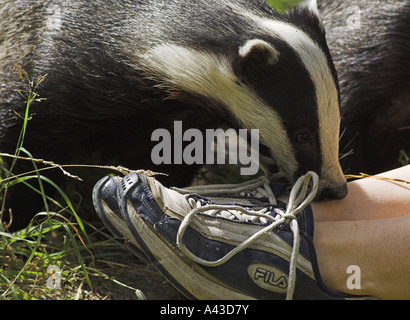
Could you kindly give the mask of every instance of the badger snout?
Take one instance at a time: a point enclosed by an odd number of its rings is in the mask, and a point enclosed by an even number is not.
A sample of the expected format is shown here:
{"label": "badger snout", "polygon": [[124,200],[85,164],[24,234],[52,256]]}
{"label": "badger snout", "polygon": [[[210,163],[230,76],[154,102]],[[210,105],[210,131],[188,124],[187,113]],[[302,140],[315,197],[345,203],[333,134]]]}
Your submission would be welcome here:
{"label": "badger snout", "polygon": [[346,197],[348,193],[348,190],[347,183],[342,183],[344,184],[337,185],[337,184],[323,187],[319,187],[319,190],[315,199],[315,200],[320,201],[336,200],[340,200]]}

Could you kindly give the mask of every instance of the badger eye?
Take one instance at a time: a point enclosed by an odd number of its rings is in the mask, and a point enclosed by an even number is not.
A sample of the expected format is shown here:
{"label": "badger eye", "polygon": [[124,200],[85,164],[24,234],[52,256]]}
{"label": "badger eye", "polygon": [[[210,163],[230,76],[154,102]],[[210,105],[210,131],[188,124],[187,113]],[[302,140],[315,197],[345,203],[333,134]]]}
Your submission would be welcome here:
{"label": "badger eye", "polygon": [[304,144],[309,144],[311,141],[311,137],[309,133],[307,132],[299,132],[296,136],[297,141]]}

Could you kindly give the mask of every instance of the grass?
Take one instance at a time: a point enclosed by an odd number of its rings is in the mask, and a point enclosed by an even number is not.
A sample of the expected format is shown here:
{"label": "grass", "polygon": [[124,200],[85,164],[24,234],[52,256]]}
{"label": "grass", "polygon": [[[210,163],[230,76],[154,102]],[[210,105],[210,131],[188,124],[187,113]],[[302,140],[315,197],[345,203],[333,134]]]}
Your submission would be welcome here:
{"label": "grass", "polygon": [[140,262],[128,253],[124,248],[101,229],[88,224],[86,228],[93,231],[88,235],[91,240],[86,243],[81,239],[73,223],[68,222],[60,217],[50,217],[47,221],[19,232],[11,234],[2,232],[0,264],[0,285],[1,299],[21,299],[28,300],[43,299],[68,299],[72,300],[81,299],[145,299],[144,293],[135,287],[143,287],[148,288],[145,282],[154,279],[158,283],[154,288],[159,291],[167,290],[177,296],[169,285],[164,284],[160,275]]}
{"label": "grass", "polygon": [[[0,220],[4,223],[0,224],[0,299],[22,299],[26,300],[49,299],[146,299],[145,294],[138,288],[142,287],[146,289],[153,299],[161,296],[158,292],[179,298],[181,297],[169,284],[165,283],[161,275],[134,257],[98,223],[89,223],[80,218],[69,196],[51,180],[41,175],[42,170],[54,170],[59,169],[74,179],[79,179],[66,171],[69,166],[62,166],[39,159],[32,158],[30,152],[24,148],[24,139],[27,133],[27,125],[30,119],[30,108],[33,102],[42,102],[36,91],[39,85],[45,80],[45,76],[33,80],[20,66],[17,70],[25,89],[17,91],[27,102],[24,115],[19,115],[23,123],[20,136],[13,155],[0,154],[2,158],[8,157],[12,158],[10,169],[6,170],[2,165],[4,179],[0,180],[1,207]],[[45,211],[37,214],[25,229],[17,232],[8,232],[9,223],[4,222],[5,201],[9,190],[18,184],[23,184],[39,193],[43,199]],[[13,170],[18,161],[31,161],[34,170],[21,175],[14,175]],[[58,202],[44,193],[44,184],[50,184],[61,197],[62,201]],[[112,169],[126,173],[126,168],[91,166],[106,169]],[[35,179],[40,187],[36,189],[29,183]],[[42,169],[37,168],[40,163],[46,167]],[[56,207],[58,211],[51,211]]]}
{"label": "grass", "polygon": [[[144,288],[152,294],[151,299],[157,297],[157,292],[168,290],[170,295],[178,296],[170,286],[164,283],[161,276],[155,271],[141,263],[130,254],[118,243],[102,230],[90,225],[86,225],[95,231],[88,235],[92,240],[85,244],[81,241],[72,224],[54,217],[45,222],[15,234],[2,233],[0,264],[0,285],[1,299],[21,299],[28,300],[67,299],[71,300],[84,299],[146,299],[143,291],[136,288]],[[157,284],[151,288],[147,285],[150,281]]]}
{"label": "grass", "polygon": [[[44,81],[45,76],[32,80],[22,68],[17,65],[17,71],[24,86],[24,90],[16,90],[27,102],[24,115],[18,115],[24,120],[14,155],[10,155],[12,161],[9,171],[2,167],[3,175],[7,177],[1,180],[0,189],[2,197],[2,203],[0,233],[0,246],[1,250],[0,261],[0,280],[1,298],[26,299],[35,299],[33,293],[38,283],[46,276],[50,266],[55,265],[61,265],[62,259],[69,252],[74,250],[78,259],[79,265],[88,284],[91,285],[81,252],[81,248],[78,244],[77,239],[81,239],[82,247],[86,248],[83,238],[88,239],[83,223],[73,210],[77,227],[60,213],[50,214],[48,197],[44,193],[43,183],[54,183],[39,174],[36,163],[32,162],[36,174],[32,175],[14,176],[13,171],[16,164],[21,158],[20,154],[25,154],[30,157],[30,153],[23,147],[27,129],[27,124],[30,118],[30,108],[33,102],[42,102],[36,91],[38,86]],[[5,201],[7,197],[8,190],[18,184],[23,183],[29,188],[33,188],[28,182],[33,179],[38,180],[40,188],[36,191],[42,195],[46,213],[40,213],[35,217],[47,216],[46,220],[37,225],[30,223],[25,230],[13,233],[6,232],[11,223],[4,223]],[[59,244],[50,242],[46,240],[60,229],[64,231],[64,240],[61,244],[60,250],[56,250]],[[67,208],[73,208],[67,197]],[[79,234],[78,227],[82,230],[83,236]],[[25,289],[25,283],[29,286],[30,290]],[[28,279],[32,280],[32,284],[27,284]],[[44,298],[43,292],[39,295]],[[57,217],[62,218],[60,221]]]}
{"label": "grass", "polygon": [[283,12],[290,8],[292,6],[302,1],[300,0],[267,0],[268,3],[274,8],[280,12]]}

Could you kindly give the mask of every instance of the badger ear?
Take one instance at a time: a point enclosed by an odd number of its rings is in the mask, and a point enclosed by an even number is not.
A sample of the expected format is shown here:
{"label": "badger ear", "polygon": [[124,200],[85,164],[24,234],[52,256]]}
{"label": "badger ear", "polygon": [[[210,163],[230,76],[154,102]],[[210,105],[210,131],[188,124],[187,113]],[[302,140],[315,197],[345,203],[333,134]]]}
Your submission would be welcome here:
{"label": "badger ear", "polygon": [[311,14],[312,14],[321,21],[321,17],[318,9],[317,0],[306,0],[299,4],[299,6],[300,8],[306,10]]}
{"label": "badger ear", "polygon": [[300,20],[304,20],[307,24],[319,27],[320,31],[324,32],[324,27],[320,13],[318,7],[317,0],[305,0],[290,10],[289,14],[295,16],[293,17]]}
{"label": "badger ear", "polygon": [[239,48],[238,57],[235,63],[234,70],[236,74],[241,80],[248,81],[260,79],[267,75],[272,71],[273,67],[277,65],[279,58],[279,52],[270,44],[263,40],[257,39],[247,40],[247,42]]}

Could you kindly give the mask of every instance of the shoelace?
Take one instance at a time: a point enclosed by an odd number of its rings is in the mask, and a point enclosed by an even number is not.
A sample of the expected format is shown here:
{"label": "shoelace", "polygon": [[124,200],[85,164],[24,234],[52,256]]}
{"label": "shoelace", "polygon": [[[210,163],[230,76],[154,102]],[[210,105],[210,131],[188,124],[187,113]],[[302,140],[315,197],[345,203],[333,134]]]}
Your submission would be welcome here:
{"label": "shoelace", "polygon": [[[219,205],[214,205],[214,208],[219,208],[217,209],[211,209],[213,204],[208,203],[202,199],[197,200],[193,198],[188,198],[188,202],[190,203],[191,207],[196,209],[203,208],[208,216],[216,216],[231,220],[251,222],[265,224],[269,222],[265,219],[265,215],[269,211],[275,211],[276,208],[273,208],[272,206],[266,207],[256,211],[252,211],[249,209],[245,211],[246,213],[230,208],[238,208],[237,206]],[[255,214],[249,215],[248,213],[252,212]],[[260,213],[262,215],[256,215],[256,213]]]}
{"label": "shoelace", "polygon": [[[223,264],[242,251],[246,249],[261,238],[261,237],[282,225],[289,224],[294,237],[289,270],[289,282],[286,299],[291,300],[294,294],[296,279],[297,260],[299,255],[300,239],[299,226],[297,220],[297,214],[313,201],[318,189],[319,178],[317,174],[313,172],[309,172],[297,180],[290,193],[289,200],[285,212],[279,208],[274,209],[276,215],[275,217],[268,214],[269,208],[264,208],[257,211],[249,210],[239,206],[219,205],[205,204],[195,201],[189,201],[193,208],[182,221],[177,234],[177,244],[182,253],[198,264],[209,267],[215,267]],[[223,257],[216,261],[207,261],[195,255],[184,245],[182,240],[186,230],[195,215],[202,213],[215,216],[223,212],[230,212],[231,218],[241,220],[249,216],[254,221],[260,220],[262,222],[265,220],[271,223],[240,244]],[[270,188],[268,184],[264,183],[264,188]],[[309,192],[309,184],[312,180],[311,190]]]}
{"label": "shoelace", "polygon": [[201,194],[208,194],[212,193],[214,195],[222,194],[224,195],[228,194],[245,196],[246,195],[251,195],[255,197],[266,197],[271,205],[276,205],[277,203],[276,199],[269,185],[270,181],[267,174],[261,176],[256,179],[245,182],[238,184],[230,184],[208,185],[197,186],[185,188],[174,188],[172,189],[182,194],[190,194],[194,193]]}

